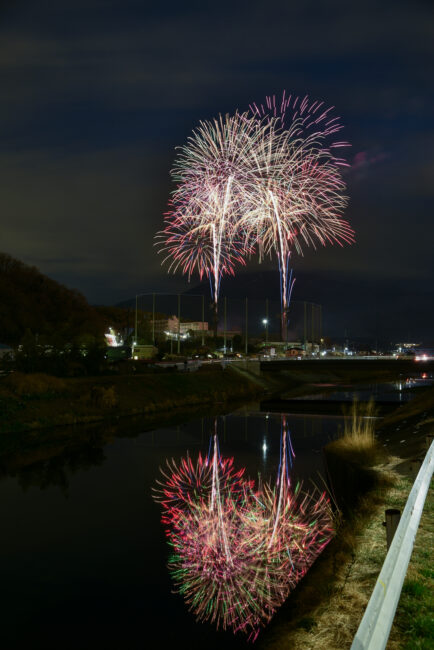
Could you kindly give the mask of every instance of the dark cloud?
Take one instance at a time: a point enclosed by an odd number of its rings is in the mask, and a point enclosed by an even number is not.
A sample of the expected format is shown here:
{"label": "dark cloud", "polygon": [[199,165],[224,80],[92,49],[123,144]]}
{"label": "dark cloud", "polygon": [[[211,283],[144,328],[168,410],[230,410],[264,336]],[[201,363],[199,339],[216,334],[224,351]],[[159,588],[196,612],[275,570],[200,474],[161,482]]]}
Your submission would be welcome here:
{"label": "dark cloud", "polygon": [[0,107],[0,128],[3,152],[0,156],[1,248],[82,291],[94,302],[117,301],[142,289],[183,287],[183,279],[168,279],[153,248],[153,234],[160,226],[170,188],[169,172],[176,146],[182,144],[198,120],[248,107],[249,103],[284,88],[297,94],[309,94],[336,106],[346,126],[345,135],[353,145],[349,158],[354,164],[347,177],[350,202],[347,214],[357,233],[357,244],[348,249],[326,248],[293,260],[300,272],[332,273],[375,279],[390,286],[407,278],[417,284],[432,276],[431,249],[434,151],[432,78],[433,74],[434,24],[431,2],[405,0],[355,3],[339,0],[324,2],[201,2],[150,4],[137,1],[66,0],[33,2],[29,0],[4,6],[1,25],[0,80],[3,92]]}

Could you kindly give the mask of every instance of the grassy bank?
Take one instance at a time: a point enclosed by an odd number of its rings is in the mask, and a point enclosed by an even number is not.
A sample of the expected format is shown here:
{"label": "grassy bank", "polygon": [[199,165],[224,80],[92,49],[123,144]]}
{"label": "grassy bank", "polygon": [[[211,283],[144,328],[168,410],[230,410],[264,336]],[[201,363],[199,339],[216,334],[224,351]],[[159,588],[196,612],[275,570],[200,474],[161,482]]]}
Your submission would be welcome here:
{"label": "grassy bank", "polygon": [[0,434],[6,434],[19,431],[32,430],[62,425],[94,422],[115,416],[144,415],[171,411],[175,409],[252,398],[265,390],[247,376],[241,376],[229,368],[223,371],[220,366],[207,366],[197,372],[164,372],[152,374],[83,378],[61,379],[44,375],[23,375],[15,373],[1,379],[0,387]]}
{"label": "grassy bank", "polygon": [[[260,649],[277,650],[285,648],[302,648],[308,650],[335,650],[350,647],[377,579],[387,553],[385,529],[382,524],[386,508],[404,509],[414,478],[397,473],[397,468],[403,471],[402,458],[388,457],[373,435],[373,422],[358,417],[363,414],[355,409],[349,415],[343,437],[327,446],[328,452],[338,460],[334,468],[345,479],[340,487],[352,496],[352,508],[345,502],[345,515],[338,528],[336,537],[315,564],[276,616],[264,641],[259,644]],[[434,647],[434,635],[432,614],[434,587],[434,563],[431,551],[434,528],[433,519],[434,500],[431,490],[427,497],[414,548],[388,645],[389,650],[400,650],[426,649]],[[349,485],[349,475],[359,485]],[[359,493],[358,502],[353,498]]]}
{"label": "grassy bank", "polygon": [[[433,481],[427,496],[411,559],[401,595],[388,646],[389,650],[402,649],[406,650],[423,649],[427,650],[434,647],[434,563],[432,549],[434,534],[434,502],[433,491],[434,483]],[[389,495],[390,507],[398,508],[402,510],[407,496],[412,486],[412,481],[407,477],[399,476]]]}
{"label": "grassy bank", "polygon": [[[403,509],[412,485],[412,481],[395,473],[392,465],[381,467],[381,480],[375,490],[361,500],[356,513],[343,524],[338,537],[330,546],[309,572],[307,577],[278,614],[272,626],[271,633],[259,647],[269,650],[280,650],[286,648],[302,648],[306,650],[330,650],[350,648],[352,642],[377,579],[387,552],[385,530],[382,524],[385,509],[391,507]],[[434,643],[433,619],[434,565],[431,550],[432,545],[434,500],[431,491],[428,495],[388,645],[388,650],[408,650],[433,648]]]}
{"label": "grassy bank", "polygon": [[[198,372],[179,372],[163,370],[134,375],[133,374],[61,379],[42,374],[28,375],[16,373],[0,378],[0,433],[27,430],[62,425],[93,422],[109,417],[114,413],[118,416],[141,414],[151,414],[157,411],[244,399],[268,393],[290,396],[328,390],[324,382],[333,382],[340,384],[348,382],[385,381],[392,378],[389,373],[367,371],[361,374],[342,367],[339,373],[319,372],[298,371],[295,363],[292,373],[265,373],[260,377],[256,377],[241,369],[237,372],[229,366],[224,371],[219,364],[203,366]],[[329,390],[337,389],[333,384]]]}
{"label": "grassy bank", "polygon": [[[212,366],[196,373],[169,373],[63,380],[45,376],[21,376],[16,373],[0,380],[0,469],[7,452],[14,451],[13,467],[22,467],[40,461],[40,472],[50,471],[46,458],[60,458],[63,449],[69,450],[64,466],[82,463],[84,450],[91,455],[89,462],[94,463],[107,436],[123,435],[120,429],[124,426],[125,435],[134,435],[134,417],[119,423],[121,416],[137,416],[139,430],[143,430],[143,415],[151,426],[158,416],[173,413],[177,423],[184,409],[204,408],[208,415],[220,407],[222,411],[231,400],[247,400],[265,392],[267,386],[228,369]],[[369,491],[363,495],[356,507],[350,508],[339,528],[337,535],[275,617],[265,635],[255,645],[260,649],[302,648],[320,650],[349,648],[386,555],[385,531],[382,525],[385,507],[403,507],[411,487],[411,480],[396,473],[395,468],[399,460],[386,458],[374,438],[372,429],[355,411],[348,416],[343,438],[332,443],[332,449],[342,466],[348,467],[352,464],[367,471],[373,482]],[[434,506],[429,494],[392,634],[389,649],[430,648],[433,567],[429,552],[433,526],[429,518]],[[411,403],[400,408],[400,419],[409,417],[406,409],[411,409],[412,417],[417,417],[417,408],[426,414],[427,396],[421,395],[416,411]],[[101,423],[94,428],[54,427],[61,424]],[[59,475],[62,464],[53,462],[51,471]],[[29,444],[33,454],[23,457]],[[32,484],[30,471],[25,479]]]}

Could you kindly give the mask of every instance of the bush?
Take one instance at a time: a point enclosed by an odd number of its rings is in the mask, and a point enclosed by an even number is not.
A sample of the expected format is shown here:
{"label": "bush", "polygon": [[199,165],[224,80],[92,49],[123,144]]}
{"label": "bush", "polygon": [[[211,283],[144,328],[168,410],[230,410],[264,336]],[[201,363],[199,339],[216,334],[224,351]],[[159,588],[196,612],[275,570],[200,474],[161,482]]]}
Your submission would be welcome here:
{"label": "bush", "polygon": [[20,373],[27,373],[31,374],[40,373],[63,377],[68,376],[93,376],[102,374],[108,371],[108,363],[105,357],[107,348],[96,340],[84,347],[77,344],[72,344],[60,347],[31,344],[31,333],[23,339],[23,344],[15,350],[14,355],[5,355],[0,361],[0,368],[7,371],[14,370]]}
{"label": "bush", "polygon": [[5,381],[9,388],[18,396],[37,397],[48,394],[58,394],[66,391],[66,384],[62,379],[41,373],[29,374],[14,372],[9,375]]}
{"label": "bush", "polygon": [[109,387],[105,388],[102,386],[93,386],[91,390],[90,399],[92,405],[98,408],[109,409],[114,408],[118,402],[114,386]]}

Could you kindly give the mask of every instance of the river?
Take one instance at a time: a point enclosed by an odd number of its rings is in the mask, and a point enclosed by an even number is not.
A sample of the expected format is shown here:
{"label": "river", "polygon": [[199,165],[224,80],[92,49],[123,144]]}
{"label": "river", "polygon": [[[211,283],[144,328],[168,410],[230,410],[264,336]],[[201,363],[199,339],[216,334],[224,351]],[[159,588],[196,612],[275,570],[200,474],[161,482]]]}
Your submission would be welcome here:
{"label": "river", "polygon": [[[191,650],[248,647],[241,637],[216,631],[210,624],[197,624],[185,607],[181,596],[173,593],[166,566],[169,550],[160,521],[160,507],[152,500],[151,491],[167,458],[179,459],[188,451],[192,457],[207,451],[214,419],[201,418],[182,424],[145,432],[130,438],[116,438],[103,446],[93,446],[36,463],[0,480],[0,572],[2,599],[2,647],[6,650],[25,647],[31,649],[90,649],[187,648]],[[259,412],[254,406],[216,418],[222,456],[234,456],[236,467],[245,467],[249,477],[274,477],[278,468],[281,414]],[[296,457],[292,471],[293,481],[303,480],[305,486],[325,475],[321,447],[335,437],[343,418],[311,415],[286,415]],[[264,630],[255,646],[259,649],[268,632]]]}

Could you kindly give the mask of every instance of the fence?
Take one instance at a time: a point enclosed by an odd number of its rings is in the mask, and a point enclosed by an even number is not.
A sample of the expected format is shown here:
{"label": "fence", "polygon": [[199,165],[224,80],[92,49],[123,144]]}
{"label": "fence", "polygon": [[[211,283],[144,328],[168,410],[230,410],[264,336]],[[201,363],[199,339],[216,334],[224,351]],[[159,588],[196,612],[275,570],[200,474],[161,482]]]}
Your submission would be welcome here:
{"label": "fence", "polygon": [[[244,343],[251,338],[258,338],[271,341],[281,341],[280,320],[280,301],[269,299],[236,298],[221,296],[218,309],[218,330],[220,335],[230,339],[235,332],[241,335]],[[190,294],[175,294],[147,293],[137,295],[135,302],[135,339],[146,332],[148,342],[155,341],[155,331],[152,331],[152,322],[156,319],[173,315],[180,319],[196,322],[205,321],[209,323],[209,332],[212,332],[213,313],[209,296]],[[290,305],[288,316],[288,331],[287,340],[304,342],[309,341],[319,342],[322,335],[322,306],[311,302],[293,300]]]}
{"label": "fence", "polygon": [[434,442],[432,442],[410,493],[399,524],[364,615],[352,644],[351,650],[383,650],[386,646],[400,596],[402,587],[413,548],[414,542],[434,468]]}

